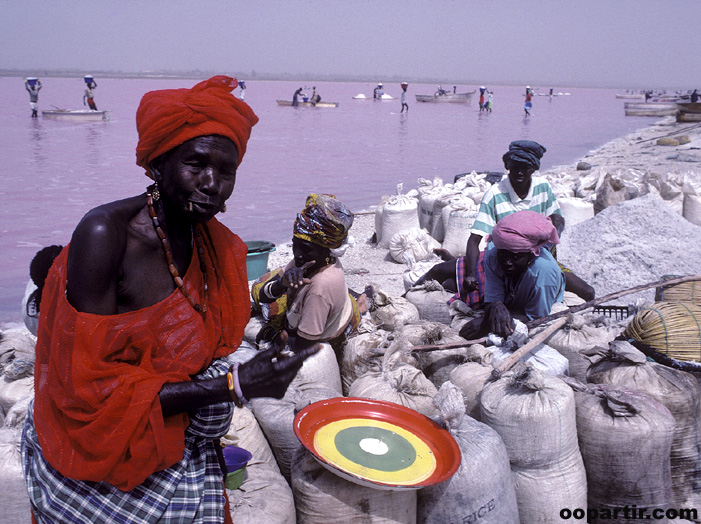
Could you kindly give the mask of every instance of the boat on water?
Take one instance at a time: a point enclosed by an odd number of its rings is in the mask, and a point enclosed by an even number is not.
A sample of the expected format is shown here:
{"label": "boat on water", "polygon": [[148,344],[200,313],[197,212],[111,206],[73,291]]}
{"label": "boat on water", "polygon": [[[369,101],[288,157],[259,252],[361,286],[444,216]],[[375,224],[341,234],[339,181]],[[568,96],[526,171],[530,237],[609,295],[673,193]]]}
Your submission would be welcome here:
{"label": "boat on water", "polygon": [[437,91],[432,95],[415,95],[417,102],[442,103],[469,103],[475,91],[462,93],[441,93]]}
{"label": "boat on water", "polygon": [[616,100],[617,99],[636,99],[641,100],[645,98],[645,95],[642,93],[619,93],[615,95]]}
{"label": "boat on water", "polygon": [[[297,106],[300,107],[312,107],[323,108],[336,107],[340,104],[338,102],[334,102],[320,101],[315,104],[309,101],[298,101]],[[279,106],[292,106],[293,102],[290,100],[285,100],[277,99],[276,101]]]}
{"label": "boat on water", "polygon": [[656,117],[663,116],[671,116],[677,114],[677,104],[673,102],[627,102],[624,104],[625,116],[652,116]]}
{"label": "boat on water", "polygon": [[371,97],[369,97],[361,93],[352,97],[353,99],[360,100],[370,100],[381,101],[390,100],[394,100],[397,98],[385,93],[384,93],[380,95],[381,96],[377,98]]}
{"label": "boat on water", "polygon": [[102,111],[88,110],[77,110],[55,109],[53,110],[42,110],[42,117],[56,120],[79,121],[89,122],[96,121],[111,121],[111,111],[107,110]]}
{"label": "boat on water", "polygon": [[677,102],[677,107],[678,111],[676,120],[679,122],[701,122],[701,102]]}

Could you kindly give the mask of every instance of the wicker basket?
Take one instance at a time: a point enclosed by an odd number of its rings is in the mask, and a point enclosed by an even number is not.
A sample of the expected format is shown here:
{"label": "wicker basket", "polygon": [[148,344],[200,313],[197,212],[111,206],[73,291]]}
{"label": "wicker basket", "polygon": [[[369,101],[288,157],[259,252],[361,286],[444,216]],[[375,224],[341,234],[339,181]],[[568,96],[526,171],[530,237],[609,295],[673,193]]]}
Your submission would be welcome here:
{"label": "wicker basket", "polygon": [[[701,305],[701,281],[691,281],[666,287],[662,286],[656,288],[655,299],[658,302],[684,302],[699,305]],[[680,275],[665,275],[660,278],[661,283],[667,280],[680,277]]]}
{"label": "wicker basket", "polygon": [[625,336],[642,343],[664,355],[680,361],[690,361],[701,362],[701,306],[689,303],[664,301],[656,303],[639,311],[629,323],[624,332]]}

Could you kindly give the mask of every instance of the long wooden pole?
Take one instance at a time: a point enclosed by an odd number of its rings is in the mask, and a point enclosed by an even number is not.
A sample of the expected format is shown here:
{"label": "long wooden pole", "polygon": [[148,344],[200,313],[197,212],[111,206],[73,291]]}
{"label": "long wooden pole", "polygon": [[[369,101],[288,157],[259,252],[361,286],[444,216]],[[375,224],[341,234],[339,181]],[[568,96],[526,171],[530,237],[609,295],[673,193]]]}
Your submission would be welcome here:
{"label": "long wooden pole", "polygon": [[701,281],[701,275],[692,275],[661,281],[657,281],[639,285],[628,289],[612,293],[586,302],[559,312],[532,320],[526,324],[529,329],[551,321],[555,319],[593,307],[609,301],[614,300],[623,296],[655,287],[666,287],[692,281]]}

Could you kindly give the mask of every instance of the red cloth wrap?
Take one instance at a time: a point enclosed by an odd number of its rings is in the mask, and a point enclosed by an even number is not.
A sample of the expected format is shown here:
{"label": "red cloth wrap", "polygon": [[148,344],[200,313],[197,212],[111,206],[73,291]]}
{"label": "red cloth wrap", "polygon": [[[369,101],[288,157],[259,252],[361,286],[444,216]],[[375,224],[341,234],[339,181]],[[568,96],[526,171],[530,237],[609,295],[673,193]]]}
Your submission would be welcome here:
{"label": "red cloth wrap", "polygon": [[[246,267],[247,248],[241,239],[213,218],[203,231],[209,290],[208,309],[204,317],[195,311],[178,289],[161,302],[136,311],[106,316],[77,312],[65,299],[68,246],[59,255],[47,279],[41,304],[35,371],[35,425],[44,456],[63,476],[78,480],[105,481],[123,490],[131,490],[153,473],[171,466],[183,458],[184,432],[190,421],[185,413],[163,418],[158,395],[163,383],[188,381],[192,375],[204,370],[215,357],[225,357],[240,345],[250,314]],[[202,302],[203,282],[198,256],[194,253],[183,282],[195,301]]]}
{"label": "red cloth wrap", "polygon": [[252,127],[258,122],[258,118],[248,105],[230,93],[238,84],[236,79],[225,76],[216,76],[199,83],[190,89],[174,89],[151,91],[143,96],[136,114],[136,121],[139,138],[136,151],[136,164],[148,170],[149,161],[195,137],[209,135],[220,135],[230,138],[237,146],[239,166],[243,158]]}
{"label": "red cloth wrap", "polygon": [[493,242],[496,248],[516,252],[531,252],[538,257],[540,253],[540,248],[549,243],[554,244],[560,243],[557,231],[550,218],[533,211],[526,210],[514,213],[503,218],[496,224],[489,239]]}

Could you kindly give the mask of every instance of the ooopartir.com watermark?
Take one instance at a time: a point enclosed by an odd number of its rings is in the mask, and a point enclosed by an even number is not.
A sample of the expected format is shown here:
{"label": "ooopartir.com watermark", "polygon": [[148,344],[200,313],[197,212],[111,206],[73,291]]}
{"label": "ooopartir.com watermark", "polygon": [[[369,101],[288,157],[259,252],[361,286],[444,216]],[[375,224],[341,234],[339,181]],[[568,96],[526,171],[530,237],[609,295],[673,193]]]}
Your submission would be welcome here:
{"label": "ooopartir.com watermark", "polygon": [[679,518],[689,520],[698,520],[698,513],[696,508],[682,508],[678,509],[670,508],[657,508],[651,509],[647,507],[639,507],[636,505],[627,505],[619,508],[590,508],[586,509],[578,508],[573,509],[565,508],[560,510],[560,517],[565,520],[573,518],[577,520],[581,520],[585,519],[589,523],[596,519],[601,520],[612,520],[621,518],[630,519],[652,520],[675,519]]}

